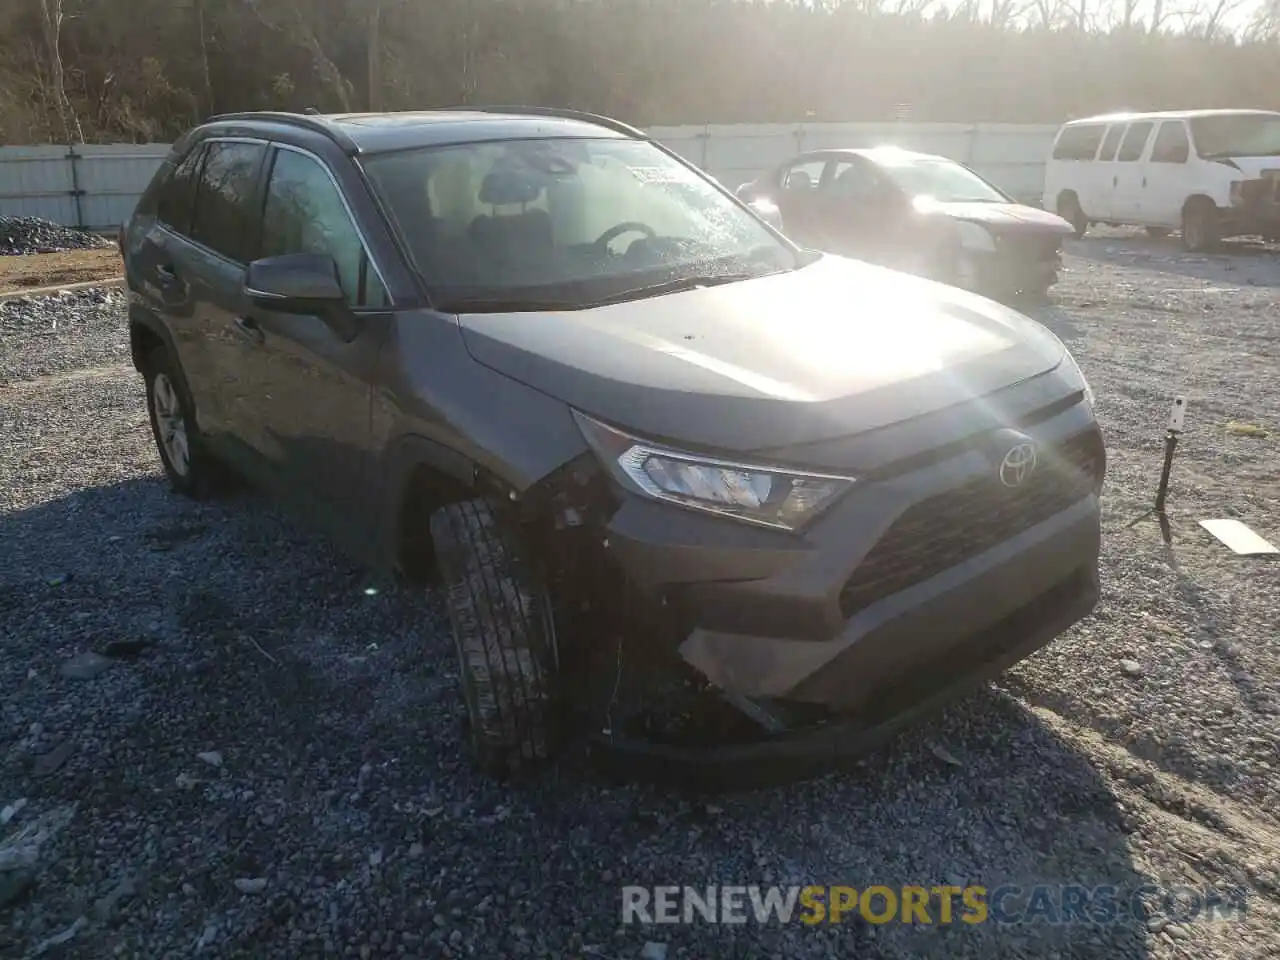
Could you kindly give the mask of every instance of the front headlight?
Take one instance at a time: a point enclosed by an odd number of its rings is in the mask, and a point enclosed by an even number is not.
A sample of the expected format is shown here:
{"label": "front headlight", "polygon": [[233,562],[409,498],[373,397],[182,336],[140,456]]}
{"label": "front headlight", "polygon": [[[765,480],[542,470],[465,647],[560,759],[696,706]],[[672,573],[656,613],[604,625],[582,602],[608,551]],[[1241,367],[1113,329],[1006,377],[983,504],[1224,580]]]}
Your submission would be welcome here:
{"label": "front headlight", "polygon": [[958,239],[963,249],[979,252],[993,252],[995,248],[995,242],[990,232],[979,224],[966,221],[959,221],[956,225]]}
{"label": "front headlight", "polygon": [[795,471],[775,467],[745,464],[674,450],[628,435],[574,410],[574,416],[588,443],[620,483],[632,490],[658,500],[789,531],[798,530],[830,506],[855,483],[852,478]]}
{"label": "front headlight", "polygon": [[1095,400],[1094,394],[1088,381],[1069,350],[1063,344],[1064,358],[1062,362],[1065,369],[1073,374],[1082,386],[1085,399],[1091,409],[1093,409]]}

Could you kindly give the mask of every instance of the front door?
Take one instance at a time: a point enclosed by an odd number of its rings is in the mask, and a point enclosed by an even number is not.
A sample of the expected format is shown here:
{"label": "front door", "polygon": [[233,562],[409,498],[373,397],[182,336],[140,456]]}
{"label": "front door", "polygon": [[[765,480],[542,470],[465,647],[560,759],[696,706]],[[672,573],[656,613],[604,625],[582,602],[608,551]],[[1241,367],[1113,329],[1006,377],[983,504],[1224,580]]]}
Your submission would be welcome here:
{"label": "front door", "polygon": [[282,145],[275,149],[265,191],[258,254],[261,258],[296,253],[330,255],[350,308],[352,324],[332,324],[317,316],[288,314],[251,306],[242,321],[242,354],[252,388],[252,404],[245,411],[255,421],[250,435],[285,500],[344,539],[368,529],[372,459],[370,423],[373,384],[379,352],[389,327],[387,290],[369,257],[351,214],[327,168],[317,157]]}
{"label": "front door", "polygon": [[1141,213],[1143,225],[1175,229],[1181,227],[1181,212],[1186,199],[1194,193],[1193,173],[1190,168],[1190,143],[1184,120],[1166,120],[1160,124],[1144,169]]}

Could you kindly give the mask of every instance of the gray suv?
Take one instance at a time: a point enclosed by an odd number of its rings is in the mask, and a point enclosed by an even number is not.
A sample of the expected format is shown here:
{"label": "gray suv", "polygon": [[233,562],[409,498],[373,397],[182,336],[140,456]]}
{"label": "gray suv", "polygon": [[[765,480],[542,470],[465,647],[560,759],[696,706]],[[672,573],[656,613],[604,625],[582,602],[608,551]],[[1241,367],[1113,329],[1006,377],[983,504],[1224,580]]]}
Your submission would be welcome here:
{"label": "gray suv", "polygon": [[177,141],[123,232],[131,340],[164,470],[177,492],[206,496],[236,476],[271,494],[372,566],[439,587],[451,618],[471,744],[479,764],[499,776],[530,769],[575,741],[628,774],[647,770],[725,783],[863,751],[917,715],[1003,671],[1090,612],[1098,597],[1099,499],[1106,459],[1087,383],[1063,344],[1040,324],[978,295],[862,262],[800,249],[714,180],[635,129],[603,117],[541,108],[475,108],[371,115],[236,114],[214,118]]}

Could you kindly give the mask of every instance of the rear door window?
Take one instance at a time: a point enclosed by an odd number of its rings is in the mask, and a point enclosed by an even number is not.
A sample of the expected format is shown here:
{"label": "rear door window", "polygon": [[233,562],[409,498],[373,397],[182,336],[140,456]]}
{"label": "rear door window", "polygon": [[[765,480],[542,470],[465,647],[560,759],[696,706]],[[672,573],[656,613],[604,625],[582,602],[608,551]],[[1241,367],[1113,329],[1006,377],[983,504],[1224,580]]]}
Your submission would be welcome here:
{"label": "rear door window", "polygon": [[1093,159],[1101,142],[1105,128],[1104,124],[1082,124],[1064,128],[1055,144],[1052,157],[1058,160],[1085,161]]}
{"label": "rear door window", "polygon": [[1190,148],[1189,139],[1183,122],[1179,120],[1165,121],[1161,124],[1152,147],[1150,159],[1152,163],[1170,163],[1177,164],[1186,163],[1189,157]]}
{"label": "rear door window", "polygon": [[796,163],[784,170],[781,180],[781,187],[788,192],[817,190],[826,164],[826,159],[811,159]]}
{"label": "rear door window", "polygon": [[213,141],[209,145],[196,187],[194,218],[191,230],[191,238],[221,255],[237,262],[246,263],[252,246],[251,230],[255,224],[253,205],[260,166],[265,155],[265,148],[263,144],[234,141]]}
{"label": "rear door window", "polygon": [[853,200],[868,200],[883,194],[884,188],[883,181],[870,164],[862,161],[840,160],[835,162],[827,180],[822,187],[822,194]]}
{"label": "rear door window", "polygon": [[1122,162],[1133,162],[1140,159],[1147,141],[1154,127],[1154,122],[1136,122],[1131,124],[1126,132],[1118,153],[1116,159]]}
{"label": "rear door window", "polygon": [[195,182],[204,153],[204,145],[199,145],[188,153],[165,182],[160,187],[157,198],[156,216],[159,221],[180,234],[187,234],[191,224]]}
{"label": "rear door window", "polygon": [[1113,161],[1128,125],[1122,123],[1111,125],[1108,129],[1098,155],[1098,161]]}

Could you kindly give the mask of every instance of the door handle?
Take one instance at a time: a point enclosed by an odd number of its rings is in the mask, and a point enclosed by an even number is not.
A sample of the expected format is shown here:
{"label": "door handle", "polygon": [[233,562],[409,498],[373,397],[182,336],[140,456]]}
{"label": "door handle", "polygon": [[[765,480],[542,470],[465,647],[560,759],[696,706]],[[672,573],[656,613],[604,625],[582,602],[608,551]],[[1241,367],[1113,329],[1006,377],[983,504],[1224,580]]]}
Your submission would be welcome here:
{"label": "door handle", "polygon": [[169,264],[162,264],[155,268],[161,287],[177,287],[180,283],[180,279],[175,268]]}
{"label": "door handle", "polygon": [[1142,182],[1142,186],[1145,188],[1147,185],[1147,179],[1144,175]]}
{"label": "door handle", "polygon": [[1113,187],[1118,186],[1118,175],[1114,175],[1113,178]]}
{"label": "door handle", "polygon": [[263,342],[265,338],[264,333],[255,320],[249,317],[241,316],[237,316],[234,321],[235,326],[238,332],[249,339],[259,344]]}

